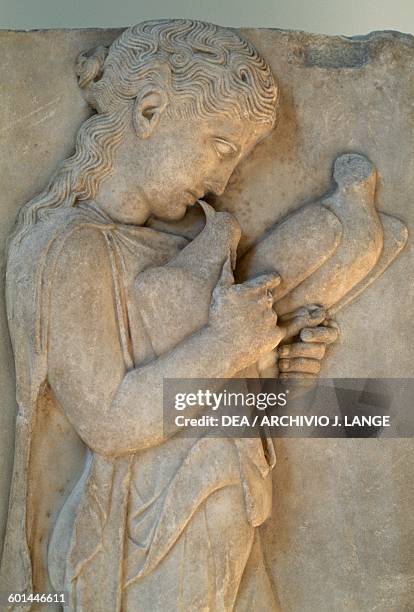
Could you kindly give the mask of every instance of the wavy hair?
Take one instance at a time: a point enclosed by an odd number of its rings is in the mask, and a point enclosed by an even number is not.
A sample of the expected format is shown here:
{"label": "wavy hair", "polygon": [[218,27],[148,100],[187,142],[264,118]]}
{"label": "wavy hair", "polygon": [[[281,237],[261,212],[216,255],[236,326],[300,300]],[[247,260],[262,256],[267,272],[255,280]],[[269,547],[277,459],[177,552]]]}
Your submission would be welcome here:
{"label": "wavy hair", "polygon": [[108,48],[100,47],[79,57],[76,68],[80,87],[84,89],[86,98],[96,113],[83,123],[78,132],[74,154],[62,163],[44,191],[28,202],[20,211],[15,230],[9,243],[9,249],[18,245],[33,225],[57,209],[74,206],[77,201],[94,198],[102,181],[111,170],[114,152],[128,126],[128,118],[134,99],[146,83],[157,83],[166,89],[170,99],[174,98],[178,103],[164,110],[172,119],[178,116],[185,118],[212,117],[218,113],[231,118],[235,116],[248,121],[273,125],[276,118],[277,87],[271,72],[265,61],[250,43],[231,30],[211,24],[192,20],[158,20],[145,22],[128,29]]}

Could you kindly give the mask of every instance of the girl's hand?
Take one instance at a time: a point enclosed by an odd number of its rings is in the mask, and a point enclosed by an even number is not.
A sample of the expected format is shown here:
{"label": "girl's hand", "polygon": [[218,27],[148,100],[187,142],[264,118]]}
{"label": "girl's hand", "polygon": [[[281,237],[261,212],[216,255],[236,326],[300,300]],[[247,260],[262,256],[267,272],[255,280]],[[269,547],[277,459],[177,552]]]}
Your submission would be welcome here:
{"label": "girl's hand", "polygon": [[[338,325],[333,321],[325,318],[325,310],[313,304],[284,316],[280,317],[279,324],[285,328],[286,332],[284,340],[277,350],[278,355],[279,379],[288,380],[294,378],[316,378],[321,370],[321,362],[325,355],[327,347],[338,339],[339,331]],[[291,338],[295,339],[292,343],[284,343]]]}

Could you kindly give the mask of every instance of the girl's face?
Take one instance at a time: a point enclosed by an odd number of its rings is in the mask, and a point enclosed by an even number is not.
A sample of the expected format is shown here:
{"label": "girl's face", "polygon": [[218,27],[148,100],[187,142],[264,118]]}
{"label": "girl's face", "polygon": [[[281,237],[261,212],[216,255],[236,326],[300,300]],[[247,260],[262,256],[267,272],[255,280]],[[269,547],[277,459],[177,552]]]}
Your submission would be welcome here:
{"label": "girl's face", "polygon": [[145,182],[141,187],[145,194],[151,214],[159,218],[173,220],[181,218],[185,214],[186,209],[207,193],[222,194],[232,173],[237,165],[269,131],[269,128],[235,118],[230,120],[219,116],[211,119],[189,120],[172,120],[160,122],[156,133],[147,140],[148,148]]}
{"label": "girl's face", "polygon": [[149,129],[148,116],[145,120],[146,137],[140,137],[139,129],[129,129],[115,156],[112,174],[112,186],[106,199],[109,204],[106,209],[113,218],[124,223],[141,224],[151,215],[164,220],[178,220],[184,216],[186,209],[207,193],[222,194],[236,166],[272,128],[268,124],[255,123],[235,117],[231,119],[220,114],[208,119],[171,119],[166,112],[159,112],[154,129]]}

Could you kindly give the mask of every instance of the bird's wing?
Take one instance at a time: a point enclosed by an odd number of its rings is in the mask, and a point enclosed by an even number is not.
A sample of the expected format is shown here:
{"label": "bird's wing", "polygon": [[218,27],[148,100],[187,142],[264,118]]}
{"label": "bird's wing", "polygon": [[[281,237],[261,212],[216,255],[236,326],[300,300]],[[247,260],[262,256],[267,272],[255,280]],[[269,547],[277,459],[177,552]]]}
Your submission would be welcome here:
{"label": "bird's wing", "polygon": [[237,279],[242,282],[261,274],[276,272],[281,276],[282,282],[273,291],[275,301],[281,299],[311,275],[331,257],[338,247],[342,236],[342,224],[338,217],[323,205],[316,203],[301,208],[268,230],[259,242],[252,246],[239,263],[236,271]]}
{"label": "bird's wing", "polygon": [[378,261],[374,267],[368,275],[354,287],[340,300],[329,309],[328,315],[333,316],[357,297],[379,277],[391,264],[402,250],[407,242],[408,236],[408,230],[404,223],[398,219],[385,213],[379,213],[384,232],[384,238],[383,249]]}

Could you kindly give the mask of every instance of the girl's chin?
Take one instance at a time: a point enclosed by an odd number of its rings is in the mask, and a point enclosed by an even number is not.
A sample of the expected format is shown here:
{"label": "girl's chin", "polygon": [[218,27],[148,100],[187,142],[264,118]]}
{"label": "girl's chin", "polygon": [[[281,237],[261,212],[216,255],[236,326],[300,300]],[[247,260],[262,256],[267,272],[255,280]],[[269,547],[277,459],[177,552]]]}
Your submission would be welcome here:
{"label": "girl's chin", "polygon": [[178,221],[182,219],[186,214],[188,205],[180,204],[181,205],[176,205],[164,211],[160,215],[154,212],[153,215],[160,220],[165,221]]}
{"label": "girl's chin", "polygon": [[180,208],[173,212],[172,217],[171,215],[171,220],[181,220],[185,215],[187,211],[188,205],[181,205]]}

